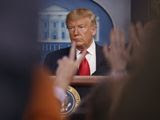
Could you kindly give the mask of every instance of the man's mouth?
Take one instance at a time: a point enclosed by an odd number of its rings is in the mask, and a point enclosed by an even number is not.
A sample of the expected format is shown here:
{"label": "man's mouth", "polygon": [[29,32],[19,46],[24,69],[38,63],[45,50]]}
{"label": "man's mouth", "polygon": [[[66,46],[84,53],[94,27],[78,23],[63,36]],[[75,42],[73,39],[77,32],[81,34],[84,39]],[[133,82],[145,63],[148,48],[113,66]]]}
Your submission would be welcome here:
{"label": "man's mouth", "polygon": [[79,38],[74,38],[73,40],[77,42],[80,42],[82,40]]}

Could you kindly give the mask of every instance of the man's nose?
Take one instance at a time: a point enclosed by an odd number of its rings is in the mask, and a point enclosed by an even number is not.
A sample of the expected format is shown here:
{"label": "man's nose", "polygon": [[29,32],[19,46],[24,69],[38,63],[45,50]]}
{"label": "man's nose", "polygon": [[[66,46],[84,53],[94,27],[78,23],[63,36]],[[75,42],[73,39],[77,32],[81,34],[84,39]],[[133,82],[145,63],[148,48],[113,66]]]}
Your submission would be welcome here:
{"label": "man's nose", "polygon": [[75,36],[76,35],[80,32],[79,31],[77,27],[76,26],[73,32]]}

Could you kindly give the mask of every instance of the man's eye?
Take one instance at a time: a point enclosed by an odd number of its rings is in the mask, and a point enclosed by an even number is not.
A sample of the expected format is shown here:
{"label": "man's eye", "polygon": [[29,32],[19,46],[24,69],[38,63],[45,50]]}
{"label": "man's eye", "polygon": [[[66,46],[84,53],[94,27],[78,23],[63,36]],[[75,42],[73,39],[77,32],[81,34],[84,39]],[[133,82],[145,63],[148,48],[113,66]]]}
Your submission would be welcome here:
{"label": "man's eye", "polygon": [[73,29],[73,27],[68,27],[68,29]]}
{"label": "man's eye", "polygon": [[85,28],[85,26],[79,26],[79,28]]}

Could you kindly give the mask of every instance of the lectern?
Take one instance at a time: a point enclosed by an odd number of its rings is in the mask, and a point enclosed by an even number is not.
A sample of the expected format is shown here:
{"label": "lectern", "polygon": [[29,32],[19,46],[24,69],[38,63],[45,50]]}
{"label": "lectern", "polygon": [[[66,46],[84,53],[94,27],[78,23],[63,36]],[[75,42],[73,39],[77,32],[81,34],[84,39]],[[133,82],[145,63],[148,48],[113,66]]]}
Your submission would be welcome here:
{"label": "lectern", "polygon": [[[66,115],[70,115],[74,110],[75,112],[75,110],[79,104],[81,100],[83,100],[84,97],[90,92],[92,87],[96,85],[98,83],[102,81],[107,79],[109,77],[105,76],[75,76],[71,82],[70,86],[69,86],[66,94],[66,98],[67,98],[65,102],[62,105],[62,114],[66,116]],[[51,79],[54,80],[55,78],[55,76],[51,76]]]}
{"label": "lectern", "polygon": [[[79,93],[82,99],[88,92],[89,91],[83,91],[82,89],[80,90],[78,89],[82,88],[87,89],[92,87],[98,83],[102,81],[104,81],[102,80],[109,78],[106,76],[75,76],[71,82],[71,84],[70,85],[74,87]],[[51,76],[51,79],[54,80],[55,78],[55,76]],[[84,92],[86,93],[83,93]]]}

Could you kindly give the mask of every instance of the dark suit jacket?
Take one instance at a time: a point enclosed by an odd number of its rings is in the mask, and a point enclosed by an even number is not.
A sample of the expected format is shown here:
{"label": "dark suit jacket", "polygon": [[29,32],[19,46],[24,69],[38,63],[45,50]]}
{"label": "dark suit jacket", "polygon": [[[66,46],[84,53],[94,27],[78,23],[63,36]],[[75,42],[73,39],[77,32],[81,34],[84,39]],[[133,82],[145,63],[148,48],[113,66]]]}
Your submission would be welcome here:
{"label": "dark suit jacket", "polygon": [[[45,59],[44,64],[50,69],[53,74],[55,74],[56,70],[58,66],[57,61],[63,57],[63,56],[67,56],[69,55],[70,47],[69,47],[67,48],[66,48],[52,52],[47,55]],[[109,73],[110,69],[109,63],[108,62],[105,58],[104,54],[103,53],[102,47],[96,44],[96,71],[91,75],[105,75]]]}

